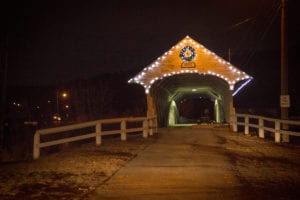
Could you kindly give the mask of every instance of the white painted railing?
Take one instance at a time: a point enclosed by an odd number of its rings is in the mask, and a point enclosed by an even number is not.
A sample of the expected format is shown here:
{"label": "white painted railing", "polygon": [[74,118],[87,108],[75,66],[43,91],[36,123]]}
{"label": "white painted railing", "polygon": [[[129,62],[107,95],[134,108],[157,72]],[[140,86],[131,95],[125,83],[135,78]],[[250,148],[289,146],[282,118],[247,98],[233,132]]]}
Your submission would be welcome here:
{"label": "white painted railing", "polygon": [[[157,117],[137,117],[133,118],[131,117],[129,118],[123,118],[105,119],[92,121],[70,125],[52,128],[36,130],[33,143],[33,159],[38,159],[40,156],[40,149],[42,148],[60,144],[76,141],[87,139],[95,137],[96,145],[100,145],[102,141],[102,136],[107,135],[121,134],[121,140],[124,141],[127,139],[127,133],[136,132],[142,132],[145,139],[148,135],[152,136],[154,132],[157,132]],[[91,133],[87,133],[77,136],[68,137],[66,138],[53,140],[45,142],[41,142],[41,137],[45,135],[55,134],[68,131],[72,131],[89,127],[95,127],[95,132]],[[102,130],[102,124],[120,124],[120,129],[116,130]],[[127,128],[127,122],[143,122],[142,127],[132,128]]]}
{"label": "white painted railing", "polygon": [[[231,124],[234,132],[238,132],[238,126],[243,126],[245,135],[249,135],[249,129],[250,127],[255,128],[258,130],[258,135],[261,139],[265,137],[265,131],[267,131],[275,134],[274,138],[276,143],[280,143],[281,141],[285,142],[289,142],[289,136],[299,136],[300,138],[300,132],[290,131],[288,129],[289,126],[292,125],[296,126],[300,126],[300,121],[286,120],[271,118],[261,116],[242,114],[236,114],[231,117]],[[251,120],[257,122],[254,122],[250,123]]]}

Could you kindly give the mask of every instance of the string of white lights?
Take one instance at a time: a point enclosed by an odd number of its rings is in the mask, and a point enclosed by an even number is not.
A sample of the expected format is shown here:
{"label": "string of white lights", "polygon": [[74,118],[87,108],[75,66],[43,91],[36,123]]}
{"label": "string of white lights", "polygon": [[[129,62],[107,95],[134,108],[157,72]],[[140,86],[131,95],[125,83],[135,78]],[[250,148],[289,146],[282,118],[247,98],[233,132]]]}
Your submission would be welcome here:
{"label": "string of white lights", "polygon": [[[128,83],[134,82],[140,84],[145,88],[145,92],[149,93],[152,85],[158,80],[171,76],[181,74],[192,73],[196,73],[202,75],[210,75],[218,77],[226,81],[229,85],[230,90],[234,90],[234,85],[239,81],[252,78],[244,72],[233,66],[233,65],[217,55],[195,41],[188,36],[187,36],[177,44],[163,54],[163,56],[159,57],[153,62],[139,73],[133,78],[128,81]],[[199,69],[176,69],[170,72],[161,73],[158,77],[154,69],[158,69],[162,70],[164,65],[164,61],[174,58],[174,51],[178,52],[180,50],[179,56],[185,63],[185,61],[189,62],[197,59],[197,53],[204,54],[210,58],[213,62],[217,62],[225,67],[221,71],[221,73],[210,70],[203,71],[199,71]],[[225,75],[229,72],[229,76]],[[226,73],[221,74],[225,71]]]}

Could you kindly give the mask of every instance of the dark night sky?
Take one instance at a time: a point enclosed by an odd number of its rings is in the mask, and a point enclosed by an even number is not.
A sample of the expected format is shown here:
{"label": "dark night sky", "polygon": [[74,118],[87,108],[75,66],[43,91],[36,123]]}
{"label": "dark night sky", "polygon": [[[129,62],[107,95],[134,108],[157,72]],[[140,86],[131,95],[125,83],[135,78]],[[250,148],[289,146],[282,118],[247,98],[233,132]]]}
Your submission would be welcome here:
{"label": "dark night sky", "polygon": [[[237,0],[167,1],[118,1],[114,0],[106,1],[52,1],[45,0],[41,1],[25,1],[21,3],[17,1],[13,4],[1,6],[6,11],[2,19],[9,34],[9,67],[8,76],[10,85],[41,85],[54,84],[78,78],[86,78],[105,72],[116,72],[130,70],[140,70],[167,50],[184,37],[188,35],[226,59],[226,50],[229,46],[233,52],[232,63],[245,71],[259,80],[270,71],[272,79],[278,77],[278,71],[280,67],[279,53],[280,43],[279,4],[280,0],[249,0],[245,1]],[[298,37],[300,30],[300,24],[297,20],[296,0],[289,0],[289,45],[292,52],[297,50],[300,45]],[[296,58],[290,57],[291,63],[290,71],[299,73]],[[252,19],[248,22],[230,30],[229,27],[248,18]],[[248,56],[255,52],[254,56]],[[272,24],[273,15],[275,17]]]}

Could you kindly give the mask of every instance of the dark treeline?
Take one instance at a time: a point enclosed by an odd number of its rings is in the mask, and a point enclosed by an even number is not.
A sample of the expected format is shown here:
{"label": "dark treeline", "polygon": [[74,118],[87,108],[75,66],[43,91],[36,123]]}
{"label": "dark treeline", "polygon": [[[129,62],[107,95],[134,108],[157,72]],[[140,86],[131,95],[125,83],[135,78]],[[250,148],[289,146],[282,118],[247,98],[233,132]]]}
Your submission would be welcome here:
{"label": "dark treeline", "polygon": [[[45,128],[99,119],[123,117],[146,116],[146,100],[144,90],[140,85],[126,83],[133,73],[128,72],[120,73],[102,74],[89,79],[82,79],[60,84],[56,86],[37,86],[33,87],[23,86],[10,86],[8,89],[5,124],[4,125],[4,131],[1,135],[0,161],[11,160],[30,159],[32,151],[32,142],[34,133],[36,129]],[[61,95],[64,93],[68,94],[66,98]],[[54,118],[59,116],[60,120]]]}
{"label": "dark treeline", "polygon": [[[61,115],[63,121],[67,120],[65,115],[68,114],[68,122],[80,122],[104,118],[110,118],[128,116],[142,116],[146,114],[146,100],[143,88],[141,86],[134,84],[127,84],[128,77],[128,73],[124,73],[102,74],[89,79],[82,79],[60,84],[56,86],[41,86],[37,87],[15,86],[10,87],[9,89],[7,105],[7,118],[12,119],[19,119],[33,121],[38,121],[40,127],[44,127],[51,126],[50,121],[53,121],[53,116],[58,114]],[[60,96],[64,93],[68,94],[66,98]]]}
{"label": "dark treeline", "polygon": [[121,73],[116,73],[114,74],[102,74],[92,79],[86,80],[77,80],[63,85],[59,87],[59,91],[66,91],[70,94],[69,99],[70,105],[74,112],[74,119],[76,122],[106,118],[111,118],[129,116],[142,116],[146,115],[146,100],[144,90],[141,86],[133,84],[127,84],[128,76]]}

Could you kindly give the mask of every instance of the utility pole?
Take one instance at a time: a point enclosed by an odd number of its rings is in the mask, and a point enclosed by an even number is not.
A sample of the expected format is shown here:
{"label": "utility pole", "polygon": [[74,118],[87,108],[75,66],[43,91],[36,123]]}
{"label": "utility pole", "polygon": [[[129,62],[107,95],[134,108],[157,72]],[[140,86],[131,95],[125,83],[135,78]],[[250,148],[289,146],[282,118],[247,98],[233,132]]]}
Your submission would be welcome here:
{"label": "utility pole", "polygon": [[231,48],[228,48],[228,61],[230,64],[231,60]]}
{"label": "utility pole", "polygon": [[[288,110],[290,106],[290,97],[288,93],[288,59],[287,54],[288,56],[287,41],[287,23],[286,25],[287,19],[287,0],[281,0],[281,94],[280,98],[281,114],[281,119],[288,119],[289,117],[289,110]],[[284,134],[283,138],[283,142],[289,142],[289,136]],[[284,126],[281,128],[285,129],[288,129],[288,126]]]}

